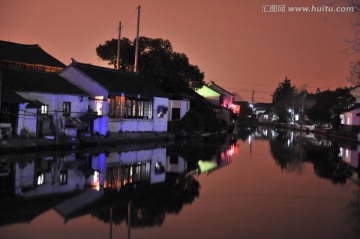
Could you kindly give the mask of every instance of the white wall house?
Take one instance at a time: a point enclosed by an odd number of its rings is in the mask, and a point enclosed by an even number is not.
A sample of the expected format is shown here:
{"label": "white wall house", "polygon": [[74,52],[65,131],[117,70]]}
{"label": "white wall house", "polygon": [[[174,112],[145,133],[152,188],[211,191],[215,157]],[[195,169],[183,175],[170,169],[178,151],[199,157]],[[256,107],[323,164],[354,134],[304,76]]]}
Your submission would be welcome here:
{"label": "white wall house", "polygon": [[11,88],[19,96],[27,101],[19,104],[19,109],[16,133],[18,136],[25,132],[30,136],[35,136],[38,132],[40,135],[54,135],[65,134],[71,136],[76,136],[77,129],[81,126],[87,126],[78,119],[87,112],[88,104],[87,94],[83,91],[68,82],[56,73],[29,71],[7,70],[3,80],[6,84],[6,88]]}
{"label": "white wall house", "polygon": [[210,82],[201,88],[195,91],[197,92],[197,93],[205,98],[210,102],[216,106],[220,108],[217,110],[218,118],[223,120],[229,124],[232,123],[232,114],[235,113],[235,105],[233,104],[234,96],[234,95],[228,92],[222,88],[218,86],[213,82]]}
{"label": "white wall house", "polygon": [[176,121],[182,119],[187,112],[189,111],[190,107],[190,100],[186,99],[180,99],[174,100],[176,99],[171,99],[169,102],[169,106],[168,121]]}
{"label": "white wall house", "polygon": [[341,123],[345,125],[350,125],[354,126],[355,125],[359,126],[360,124],[360,108],[358,108],[351,111],[347,112],[346,111],[343,115],[342,121]]}
{"label": "white wall house", "polygon": [[140,79],[138,75],[133,73],[85,64],[74,62],[65,69],[59,74],[70,82],[89,94],[90,98],[90,106],[101,118],[94,120],[94,132],[104,135],[108,132],[148,132],[152,131],[159,132],[166,132],[167,130],[169,100],[166,94],[145,80]]}
{"label": "white wall house", "polygon": [[[0,41],[0,74],[2,74],[2,81],[0,85],[1,112],[0,117],[0,138],[4,136],[3,132],[8,135],[9,125],[11,130],[11,135],[20,135],[20,133],[31,134],[35,134],[36,129],[39,128],[37,119],[38,107],[41,107],[41,102],[30,94],[34,93],[55,94],[75,95],[84,94],[80,90],[73,86],[69,87],[69,83],[58,77],[56,73],[63,69],[65,65],[45,51],[38,44],[28,45],[5,41]],[[27,98],[22,97],[16,92],[22,92]]]}

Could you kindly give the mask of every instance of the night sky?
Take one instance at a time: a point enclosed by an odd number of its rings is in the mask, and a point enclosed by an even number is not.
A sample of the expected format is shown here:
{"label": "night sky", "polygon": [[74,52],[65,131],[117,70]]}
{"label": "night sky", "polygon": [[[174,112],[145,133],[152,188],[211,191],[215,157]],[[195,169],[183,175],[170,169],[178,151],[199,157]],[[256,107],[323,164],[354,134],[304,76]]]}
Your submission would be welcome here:
{"label": "night sky", "polygon": [[[349,64],[359,58],[357,54],[349,54],[346,50],[350,45],[345,41],[354,39],[354,32],[351,22],[357,17],[355,12],[300,12],[290,12],[288,8],[293,6],[308,7],[321,7],[334,0],[292,0],[282,1],[224,0],[220,1],[198,0],[139,0],[65,0],[61,1],[49,0],[0,0],[0,39],[25,44],[38,44],[46,51],[65,64],[69,64],[73,58],[80,62],[89,63],[96,65],[107,66],[106,62],[99,60],[94,48],[112,38],[116,38],[119,21],[123,22],[122,36],[133,40],[136,36],[137,6],[141,4],[140,35],[146,37],[167,39],[172,43],[174,51],[184,53],[189,57],[191,64],[196,65],[205,73],[205,82],[212,81],[233,93],[237,93],[245,100],[251,100],[252,91],[255,90],[254,98],[256,102],[269,102],[273,91],[286,76],[291,79],[292,84],[299,88],[305,87],[309,92],[315,92],[317,88],[324,90],[348,86]],[[347,6],[347,0],[338,0],[334,8]],[[285,5],[285,12],[280,11],[277,7]]]}

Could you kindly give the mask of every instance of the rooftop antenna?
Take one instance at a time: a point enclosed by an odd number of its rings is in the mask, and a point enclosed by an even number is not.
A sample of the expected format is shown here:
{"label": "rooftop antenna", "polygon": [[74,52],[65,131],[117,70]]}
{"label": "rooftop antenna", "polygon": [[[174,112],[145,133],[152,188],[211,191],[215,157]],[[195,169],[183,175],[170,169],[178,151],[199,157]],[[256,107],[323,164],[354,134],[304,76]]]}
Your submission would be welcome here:
{"label": "rooftop antenna", "polygon": [[119,23],[119,31],[118,38],[117,53],[117,59],[116,63],[117,69],[118,71],[120,68],[120,48],[121,34],[121,30],[122,26],[121,25],[121,20]]}
{"label": "rooftop antenna", "polygon": [[137,73],[138,56],[139,40],[139,34],[140,18],[140,8],[141,10],[140,4],[137,9],[138,9],[138,13],[137,30],[136,42],[135,53],[135,57],[134,68],[134,72]]}

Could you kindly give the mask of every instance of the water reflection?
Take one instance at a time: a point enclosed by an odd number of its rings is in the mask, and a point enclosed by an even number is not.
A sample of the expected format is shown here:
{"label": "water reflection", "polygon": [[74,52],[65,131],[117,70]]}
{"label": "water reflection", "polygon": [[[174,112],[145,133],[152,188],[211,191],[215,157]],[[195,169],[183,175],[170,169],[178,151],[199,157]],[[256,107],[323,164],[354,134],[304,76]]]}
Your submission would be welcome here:
{"label": "water reflection", "polygon": [[[312,166],[317,177],[324,179],[335,185],[346,185],[350,182],[358,186],[346,208],[347,223],[352,225],[354,235],[360,235],[359,178],[359,148],[355,145],[331,141],[312,134],[275,130],[260,128],[244,128],[238,131],[235,137],[224,137],[210,138],[194,142],[180,142],[173,144],[136,146],[132,145],[104,148],[95,148],[69,152],[45,152],[30,154],[0,156],[0,227],[21,222],[31,222],[45,212],[54,209],[67,225],[83,216],[90,216],[110,227],[108,233],[112,237],[113,225],[124,225],[128,226],[128,237],[131,237],[131,228],[145,228],[163,225],[168,215],[177,215],[188,205],[199,199],[201,186],[199,178],[204,174],[212,177],[218,173],[224,177],[223,170],[233,167],[234,154],[239,153],[238,140],[248,145],[250,154],[256,150],[256,141],[269,144],[270,154],[275,163],[278,171],[300,174],[304,174],[307,165]],[[256,186],[254,182],[249,182],[249,186],[242,181],[242,186],[251,188]]]}
{"label": "water reflection", "polygon": [[315,174],[320,178],[328,180],[334,184],[344,185],[348,182],[355,184],[357,189],[353,191],[353,198],[348,204],[346,208],[347,218],[347,222],[353,230],[349,238],[353,236],[357,239],[360,235],[360,180],[359,171],[360,145],[348,142],[338,141],[332,141],[322,136],[316,135],[312,133],[297,132],[284,130],[276,130],[265,127],[250,127],[237,132],[240,138],[244,141],[248,141],[250,152],[251,153],[253,140],[269,140],[270,152],[277,165],[284,171],[292,173],[303,174],[305,167],[305,163],[312,163]]}
{"label": "water reflection", "polygon": [[231,156],[234,152],[235,138],[221,137],[214,139],[206,139],[200,142],[183,143],[159,146],[160,145],[125,146],[102,149],[91,149],[72,152],[52,152],[39,154],[7,155],[0,156],[1,168],[0,180],[1,186],[1,215],[0,226],[21,221],[30,221],[45,211],[53,209],[64,218],[65,222],[77,217],[89,214],[105,222],[119,224],[124,222],[128,223],[128,218],[131,214],[131,227],[148,227],[161,225],[164,221],[167,214],[176,214],[180,212],[184,205],[192,203],[199,195],[200,184],[197,180],[196,175],[209,172],[204,170],[203,165],[208,163],[213,166],[213,170],[231,162]]}

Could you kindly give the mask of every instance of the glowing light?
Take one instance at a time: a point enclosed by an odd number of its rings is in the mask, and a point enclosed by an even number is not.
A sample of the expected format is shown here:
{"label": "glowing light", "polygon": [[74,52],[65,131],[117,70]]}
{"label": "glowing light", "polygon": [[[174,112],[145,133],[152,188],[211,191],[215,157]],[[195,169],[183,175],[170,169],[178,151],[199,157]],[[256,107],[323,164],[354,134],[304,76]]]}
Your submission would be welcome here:
{"label": "glowing light", "polygon": [[93,188],[98,191],[100,190],[100,175],[99,171],[95,171],[94,173],[92,187]]}
{"label": "glowing light", "polygon": [[45,178],[43,173],[39,175],[38,174],[37,181],[37,185],[43,185],[45,180],[44,181]]}

